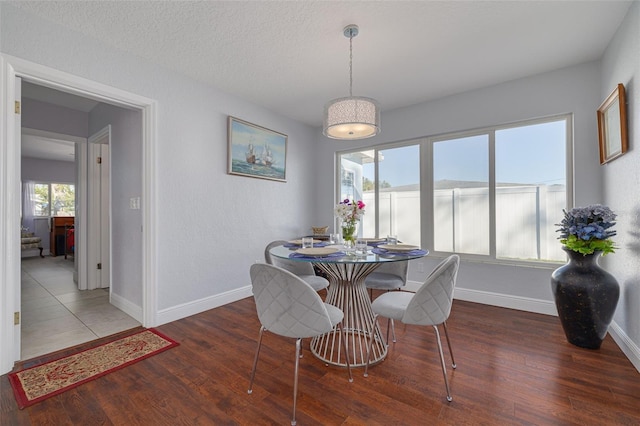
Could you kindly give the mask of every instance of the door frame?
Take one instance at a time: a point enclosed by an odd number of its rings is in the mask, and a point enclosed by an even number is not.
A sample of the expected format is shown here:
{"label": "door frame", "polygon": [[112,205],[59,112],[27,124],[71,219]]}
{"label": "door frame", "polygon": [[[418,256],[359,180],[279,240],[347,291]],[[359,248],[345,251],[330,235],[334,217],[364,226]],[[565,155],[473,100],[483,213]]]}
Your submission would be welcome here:
{"label": "door frame", "polygon": [[[84,182],[86,194],[86,240],[91,243],[87,245],[87,280],[83,289],[89,289],[104,288],[104,282],[108,283],[110,297],[112,288],[110,280],[111,274],[111,230],[113,227],[111,221],[111,172],[110,168],[111,126],[110,124],[88,137],[87,142],[87,173]],[[98,166],[95,160],[97,151],[96,146],[107,145],[107,156],[101,155],[102,161]],[[95,213],[104,214],[106,205],[106,218],[102,216],[97,221]],[[102,269],[98,270],[95,265],[102,263]]]}
{"label": "door frame", "polygon": [[15,81],[17,77],[29,82],[118,106],[142,111],[142,200],[141,204],[142,224],[142,295],[143,327],[157,326],[157,296],[156,205],[157,201],[155,179],[157,138],[156,133],[157,102],[151,99],[9,55],[0,54],[0,110],[0,339],[0,375],[12,371],[15,361],[19,360],[20,348],[16,348],[15,335],[20,333],[20,324],[14,324],[14,312],[20,313],[19,299],[20,289],[20,242],[19,238],[20,210],[20,146],[16,142],[16,128],[14,120]]}

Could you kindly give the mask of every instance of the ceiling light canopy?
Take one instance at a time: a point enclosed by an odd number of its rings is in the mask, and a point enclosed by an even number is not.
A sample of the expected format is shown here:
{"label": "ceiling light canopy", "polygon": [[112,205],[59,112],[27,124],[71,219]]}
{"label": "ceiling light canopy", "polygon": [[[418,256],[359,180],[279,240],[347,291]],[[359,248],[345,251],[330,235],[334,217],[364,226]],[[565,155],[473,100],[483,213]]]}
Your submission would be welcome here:
{"label": "ceiling light canopy", "polygon": [[379,104],[375,100],[370,98],[353,96],[352,91],[353,82],[352,71],[352,41],[354,37],[358,35],[358,25],[347,25],[343,31],[344,35],[350,39],[350,51],[349,72],[350,76],[349,91],[349,97],[345,97],[332,100],[325,105],[324,109],[323,132],[328,138],[350,140],[367,138],[377,135],[380,131],[380,115]]}

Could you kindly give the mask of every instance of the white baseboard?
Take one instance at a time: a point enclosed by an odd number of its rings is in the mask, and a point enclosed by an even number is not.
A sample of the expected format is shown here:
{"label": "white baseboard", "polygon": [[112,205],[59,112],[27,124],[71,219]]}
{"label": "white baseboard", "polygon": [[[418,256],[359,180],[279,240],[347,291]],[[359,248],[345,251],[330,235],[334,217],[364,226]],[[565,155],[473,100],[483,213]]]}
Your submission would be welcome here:
{"label": "white baseboard", "polygon": [[639,373],[640,371],[640,349],[626,334],[618,324],[615,321],[610,324],[608,331],[616,343],[631,362]]}
{"label": "white baseboard", "polygon": [[[554,301],[549,301],[503,294],[455,287],[454,299],[507,308],[549,315],[557,316],[557,312]],[[407,284],[406,289],[410,291],[416,291],[422,283],[421,282],[409,281]]]}
{"label": "white baseboard", "polygon": [[142,307],[134,304],[118,295],[114,293],[110,293],[110,303],[130,316],[140,323],[143,323],[143,312]]}
{"label": "white baseboard", "polygon": [[454,299],[467,301],[513,309],[542,314],[557,316],[557,310],[554,302],[550,301],[509,295],[461,288],[456,287],[454,294]]}
{"label": "white baseboard", "polygon": [[195,301],[179,305],[166,309],[158,311],[156,319],[156,325],[160,325],[200,313],[204,311],[228,304],[247,297],[252,296],[251,286],[249,285],[244,287]]}

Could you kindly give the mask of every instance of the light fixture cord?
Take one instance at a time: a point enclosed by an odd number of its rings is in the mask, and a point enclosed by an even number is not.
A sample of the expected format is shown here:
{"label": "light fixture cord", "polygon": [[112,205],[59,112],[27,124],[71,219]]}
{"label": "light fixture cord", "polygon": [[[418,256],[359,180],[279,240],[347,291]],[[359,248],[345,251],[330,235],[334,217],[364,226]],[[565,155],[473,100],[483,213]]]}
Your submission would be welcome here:
{"label": "light fixture cord", "polygon": [[352,84],[353,80],[352,75],[352,61],[353,55],[352,50],[353,30],[350,30],[350,62],[349,66],[350,80],[350,93],[349,91],[350,97],[354,96],[352,94]]}

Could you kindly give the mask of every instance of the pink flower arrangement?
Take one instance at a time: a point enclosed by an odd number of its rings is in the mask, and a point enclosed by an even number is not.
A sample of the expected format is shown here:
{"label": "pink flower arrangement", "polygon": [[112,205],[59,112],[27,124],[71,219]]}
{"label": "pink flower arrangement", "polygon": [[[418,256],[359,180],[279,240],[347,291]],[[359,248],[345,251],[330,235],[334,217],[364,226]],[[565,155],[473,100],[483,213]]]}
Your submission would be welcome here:
{"label": "pink flower arrangement", "polygon": [[361,219],[365,212],[365,204],[361,200],[353,201],[346,199],[337,204],[334,210],[335,216],[341,219],[345,225],[349,226],[353,226]]}

